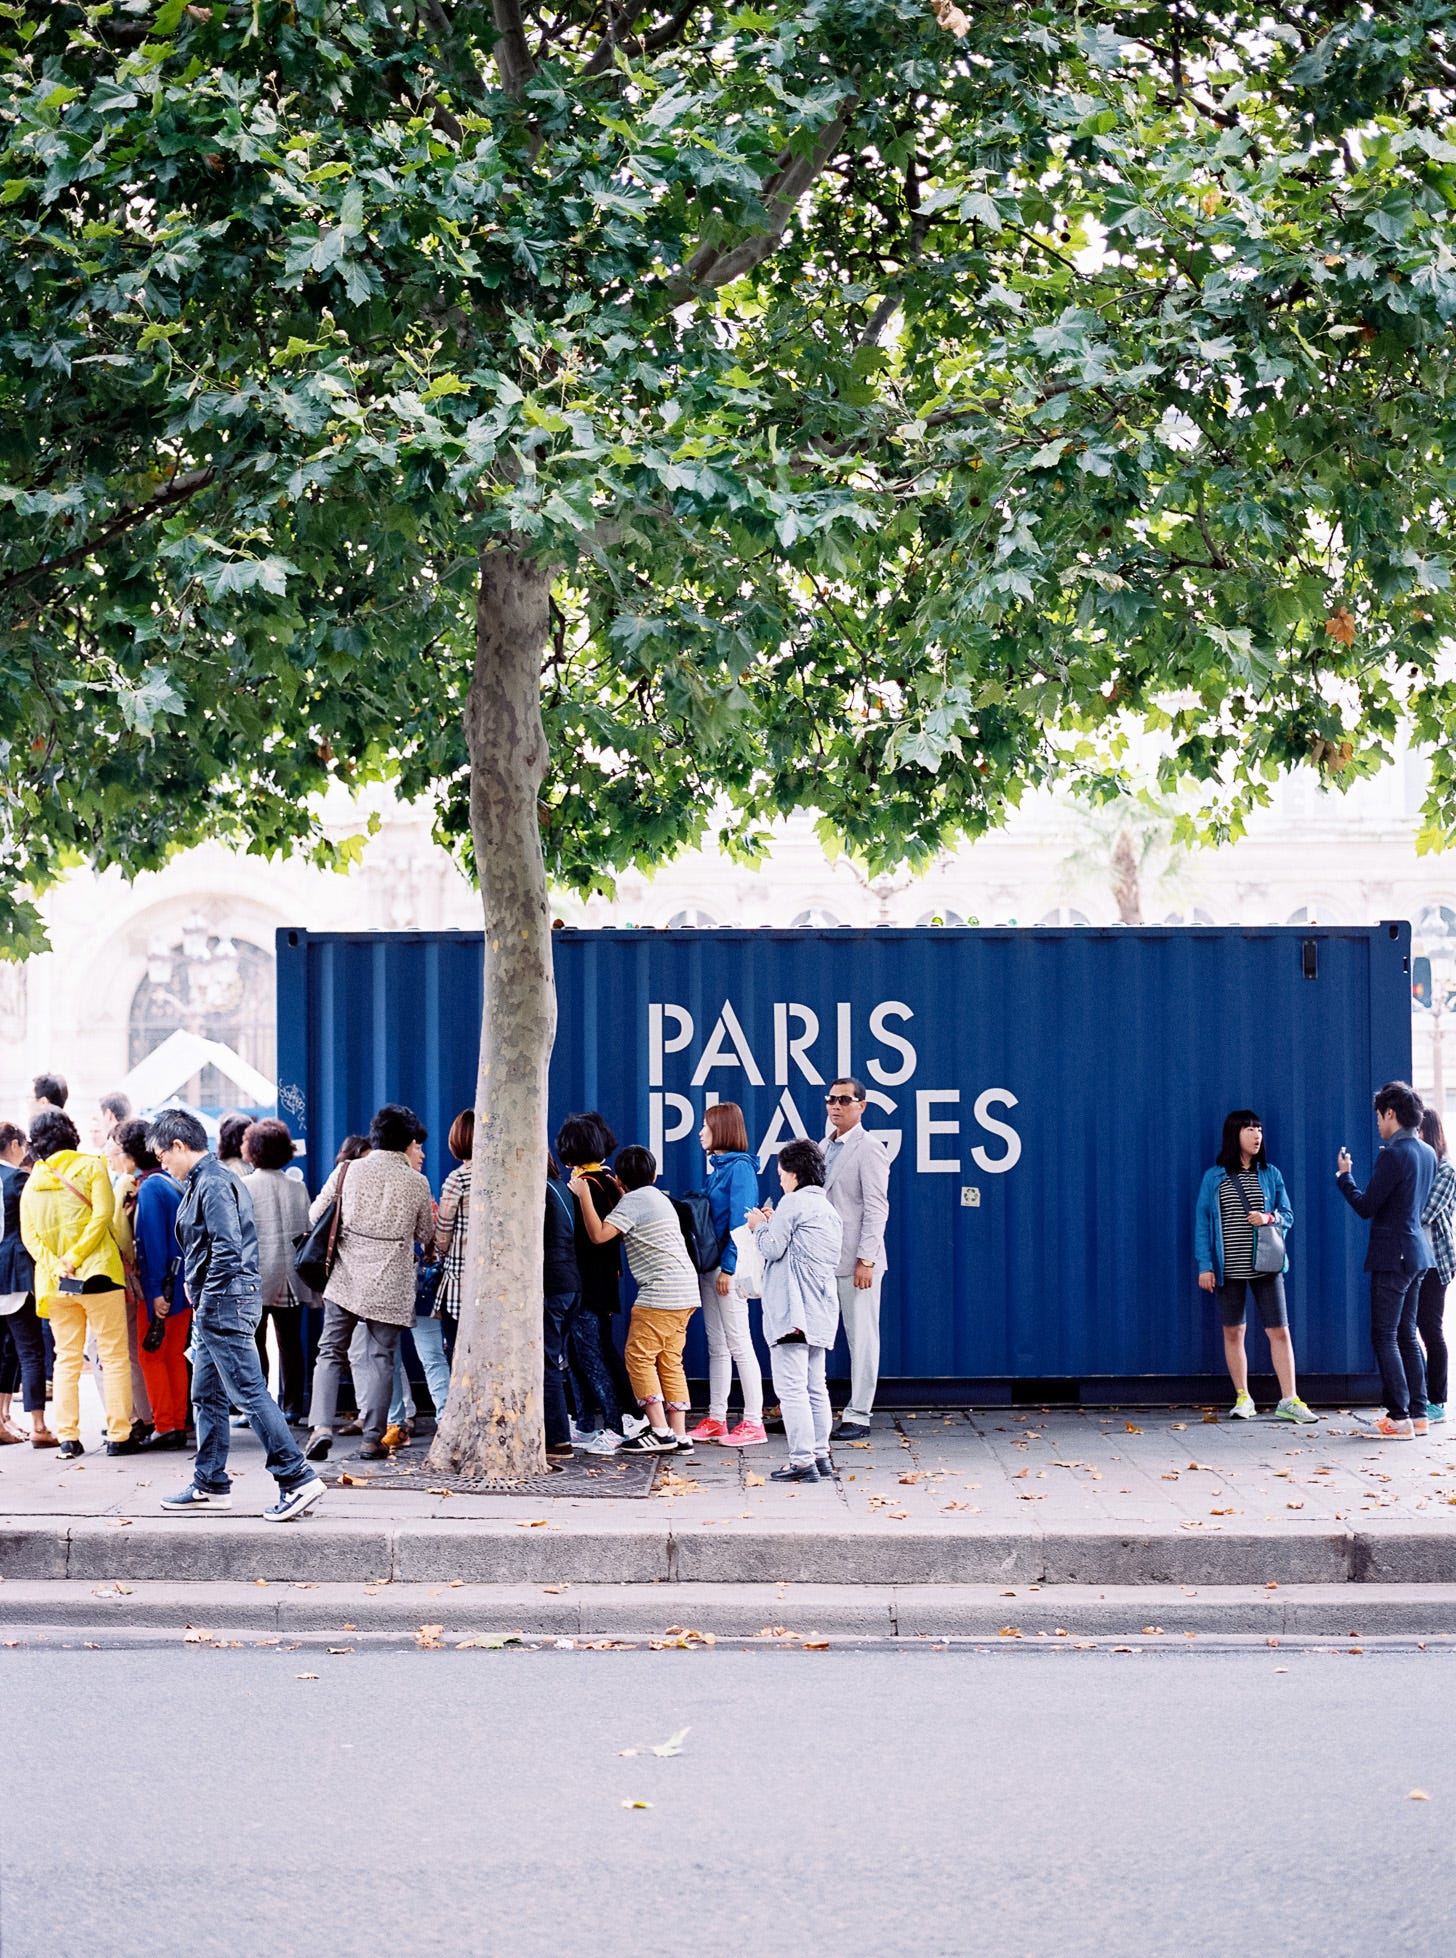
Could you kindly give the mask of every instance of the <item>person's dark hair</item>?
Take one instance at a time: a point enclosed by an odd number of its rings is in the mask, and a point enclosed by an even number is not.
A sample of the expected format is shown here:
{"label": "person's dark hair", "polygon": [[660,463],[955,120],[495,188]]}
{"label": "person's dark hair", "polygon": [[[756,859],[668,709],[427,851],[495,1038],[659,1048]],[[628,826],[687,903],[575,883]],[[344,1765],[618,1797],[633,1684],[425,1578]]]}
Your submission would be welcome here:
{"label": "person's dark hair", "polygon": [[6,1121],[0,1123],[0,1153],[9,1148],[17,1140],[29,1146],[30,1139],[26,1131],[14,1123]]}
{"label": "person's dark hair", "polygon": [[626,1192],[652,1185],[656,1180],[658,1167],[653,1152],[640,1145],[628,1145],[617,1154],[615,1166],[618,1179]]}
{"label": "person's dark hair", "polygon": [[112,1139],[119,1150],[129,1158],[138,1171],[153,1171],[161,1167],[148,1141],[147,1125],[144,1120],[134,1119],[119,1123],[113,1132]]}
{"label": "person's dark hair", "polygon": [[[1262,1118],[1252,1109],[1245,1108],[1231,1111],[1224,1120],[1220,1150],[1216,1161],[1229,1177],[1235,1177],[1244,1171],[1240,1135],[1242,1129],[1252,1124],[1262,1124]],[[1267,1157],[1261,1140],[1260,1150],[1251,1160],[1250,1169],[1267,1167]]]}
{"label": "person's dark hair", "polygon": [[594,1162],[605,1162],[616,1148],[616,1137],[599,1112],[593,1112],[569,1115],[562,1123],[556,1138],[556,1153],[564,1164],[573,1167]]}
{"label": "person's dark hair", "polygon": [[447,1139],[448,1147],[458,1161],[467,1162],[472,1159],[475,1124],[475,1111],[472,1107],[461,1111],[451,1124]]}
{"label": "person's dark hair", "polygon": [[291,1164],[294,1156],[293,1139],[286,1123],[279,1118],[263,1118],[249,1125],[243,1139],[243,1155],[255,1168],[269,1170],[283,1170]]}
{"label": "person's dark hair", "polygon": [[1380,1087],[1374,1098],[1374,1107],[1377,1114],[1389,1112],[1394,1113],[1400,1126],[1404,1128],[1418,1127],[1424,1110],[1424,1104],[1419,1094],[1410,1084],[1402,1081],[1391,1081]]}
{"label": "person's dark hair", "polygon": [[73,1121],[59,1109],[51,1108],[40,1111],[32,1121],[30,1129],[30,1144],[39,1161],[63,1149],[78,1150],[80,1145],[79,1133]]}
{"label": "person's dark hair", "polygon": [[164,1150],[176,1144],[199,1153],[206,1153],[209,1146],[206,1129],[198,1117],[185,1109],[165,1109],[149,1124],[147,1141],[154,1154],[160,1156]]}
{"label": "person's dark hair", "polygon": [[68,1101],[69,1091],[66,1079],[58,1074],[46,1072],[38,1074],[33,1080],[33,1096],[36,1100],[49,1102],[58,1110],[63,1109]]}
{"label": "person's dark hair", "polygon": [[738,1104],[726,1101],[707,1106],[703,1119],[711,1137],[710,1146],[712,1153],[747,1152],[748,1140],[742,1109]]}
{"label": "person's dark hair", "polygon": [[823,1187],[825,1182],[825,1165],[823,1155],[818,1145],[810,1139],[799,1138],[785,1145],[779,1152],[779,1162],[784,1169],[796,1176],[800,1187]]}
{"label": "person's dark hair", "polygon": [[420,1137],[420,1124],[415,1112],[405,1104],[385,1104],[372,1117],[369,1135],[370,1149],[403,1153],[410,1143]]}
{"label": "person's dark hair", "polygon": [[412,1140],[422,1146],[428,1139],[429,1132],[426,1126],[417,1120]]}
{"label": "person's dark hair", "polygon": [[[1444,1160],[1448,1152],[1443,1122],[1436,1110],[1426,1106],[1422,1113],[1419,1126],[1421,1138],[1434,1149],[1438,1159]],[[6,1145],[0,1130],[0,1150]]]}
{"label": "person's dark hair", "polygon": [[100,1096],[98,1105],[103,1112],[111,1117],[114,1124],[118,1126],[128,1121],[132,1114],[132,1107],[129,1097],[119,1091],[113,1091]]}
{"label": "person's dark hair", "polygon": [[838,1076],[830,1083],[831,1091],[836,1087],[846,1087],[851,1090],[856,1101],[864,1102],[867,1098],[867,1087],[859,1078],[851,1076]]}
{"label": "person's dark hair", "polygon": [[[560,1168],[554,1155],[548,1150],[547,1163],[548,1178],[552,1180],[560,1180]],[[4,1143],[0,1141],[0,1150],[4,1147]]]}
{"label": "person's dark hair", "polygon": [[217,1154],[221,1161],[240,1160],[243,1155],[243,1139],[251,1125],[250,1118],[238,1115],[232,1115],[222,1119],[219,1126]]}
{"label": "person's dark hair", "polygon": [[346,1136],[340,1144],[335,1160],[335,1166],[360,1159],[368,1154],[371,1148],[369,1137],[358,1133],[353,1133]]}

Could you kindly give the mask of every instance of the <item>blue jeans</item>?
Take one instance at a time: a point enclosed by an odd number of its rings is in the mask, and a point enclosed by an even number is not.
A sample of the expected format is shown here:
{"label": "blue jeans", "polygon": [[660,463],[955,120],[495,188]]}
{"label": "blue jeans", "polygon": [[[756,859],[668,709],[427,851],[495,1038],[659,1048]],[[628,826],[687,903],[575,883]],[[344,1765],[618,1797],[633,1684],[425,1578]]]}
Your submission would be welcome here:
{"label": "blue jeans", "polygon": [[596,1406],[606,1427],[620,1431],[622,1420],[622,1404],[605,1347],[611,1336],[611,1321],[589,1307],[583,1307],[574,1314],[569,1327],[569,1364],[580,1392],[579,1416],[584,1416],[589,1406]]}
{"label": "blue jeans", "polygon": [[1417,1316],[1422,1274],[1411,1275],[1401,1272],[1376,1272],[1371,1274],[1371,1337],[1381,1377],[1386,1410],[1390,1419],[1423,1418],[1427,1412],[1425,1359],[1417,1333]]}
{"label": "blue jeans", "polygon": [[[439,1317],[415,1319],[412,1333],[415,1349],[421,1363],[438,1423],[443,1414],[450,1385],[450,1363],[445,1353],[443,1323]],[[416,1410],[403,1355],[403,1336],[396,1352],[393,1391],[388,1417],[391,1424],[399,1424],[413,1416]]]}
{"label": "blue jeans", "polygon": [[580,1292],[545,1295],[543,1324],[544,1376],[543,1413],[547,1447],[564,1447],[570,1444],[570,1419],[566,1389],[566,1353],[573,1317],[579,1305]]}
{"label": "blue jeans", "polygon": [[285,1491],[311,1479],[313,1474],[267,1387],[258,1358],[255,1335],[261,1314],[261,1293],[253,1291],[232,1294],[194,1309],[192,1325],[193,1374],[192,1393],[197,1419],[198,1445],[193,1478],[196,1486],[214,1493],[226,1493],[232,1485],[227,1469],[230,1434],[230,1405],[243,1412],[266,1451],[266,1467]]}

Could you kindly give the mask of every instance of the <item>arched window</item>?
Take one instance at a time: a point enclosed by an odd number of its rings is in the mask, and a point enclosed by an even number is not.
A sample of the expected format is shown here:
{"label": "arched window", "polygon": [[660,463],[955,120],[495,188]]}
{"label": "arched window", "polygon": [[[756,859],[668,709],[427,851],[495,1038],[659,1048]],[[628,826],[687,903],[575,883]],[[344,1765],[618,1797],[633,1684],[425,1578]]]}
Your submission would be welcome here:
{"label": "arched window", "polygon": [[[253,944],[211,935],[204,926],[191,922],[183,928],[181,943],[173,944],[165,937],[154,941],[149,951],[147,974],[134,993],[129,1016],[129,1066],[137,1065],[180,1028],[226,1045],[270,1080],[275,1076],[276,1035],[273,956]],[[194,1107],[213,1111],[233,1104],[238,1090],[210,1064],[181,1089],[181,1098]]]}
{"label": "arched window", "polygon": [[951,926],[963,926],[966,922],[965,916],[955,910],[945,906],[925,913],[916,920],[917,927]]}
{"label": "arched window", "polygon": [[1049,927],[1068,926],[1081,927],[1090,925],[1089,917],[1072,907],[1059,907],[1049,911],[1037,920],[1038,927]]}
{"label": "arched window", "polygon": [[717,920],[706,912],[698,909],[683,909],[673,914],[667,922],[667,929],[682,929],[686,928],[708,930],[717,929]]}
{"label": "arched window", "polygon": [[838,928],[841,923],[840,919],[829,910],[819,907],[812,907],[797,914],[791,921],[792,927],[818,928]]}
{"label": "arched window", "polygon": [[1295,910],[1284,922],[1289,926],[1308,925],[1331,925],[1338,921],[1333,908],[1326,904],[1312,902]]}
{"label": "arched window", "polygon": [[1212,926],[1214,921],[1206,911],[1195,907],[1189,914],[1174,911],[1166,916],[1161,922],[1165,925],[1179,926],[1183,925]]}

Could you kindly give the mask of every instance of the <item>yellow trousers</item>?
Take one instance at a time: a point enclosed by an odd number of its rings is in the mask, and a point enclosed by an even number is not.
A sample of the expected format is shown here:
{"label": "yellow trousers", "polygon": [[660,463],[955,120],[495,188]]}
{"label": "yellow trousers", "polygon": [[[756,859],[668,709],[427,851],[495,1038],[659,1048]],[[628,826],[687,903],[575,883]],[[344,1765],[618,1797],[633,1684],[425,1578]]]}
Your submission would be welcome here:
{"label": "yellow trousers", "polygon": [[101,1363],[108,1441],[125,1441],[130,1434],[133,1418],[131,1371],[125,1291],[121,1289],[107,1292],[55,1295],[46,1301],[55,1343],[54,1388],[55,1430],[62,1441],[80,1439],[79,1387],[88,1328],[94,1333]]}

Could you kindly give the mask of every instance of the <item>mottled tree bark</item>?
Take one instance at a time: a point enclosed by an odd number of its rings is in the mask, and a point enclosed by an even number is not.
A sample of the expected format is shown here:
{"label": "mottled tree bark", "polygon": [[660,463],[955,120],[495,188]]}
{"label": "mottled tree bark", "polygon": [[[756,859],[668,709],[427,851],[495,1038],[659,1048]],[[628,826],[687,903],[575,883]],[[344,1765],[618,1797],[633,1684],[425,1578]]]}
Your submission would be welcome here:
{"label": "mottled tree bark", "polygon": [[429,1458],[430,1468],[502,1481],[544,1471],[542,1305],[543,1233],[547,1139],[547,1074],[556,1021],[548,899],[537,802],[549,759],[539,701],[541,662],[549,625],[549,571],[508,547],[481,554],[475,665],[466,711],[473,844],[484,915],[484,994],[466,1271],[448,1407]]}
{"label": "mottled tree bark", "polygon": [[1129,832],[1123,830],[1118,833],[1112,853],[1111,861],[1113,893],[1121,922],[1126,925],[1138,925],[1142,923],[1142,912],[1139,868],[1135,846]]}

